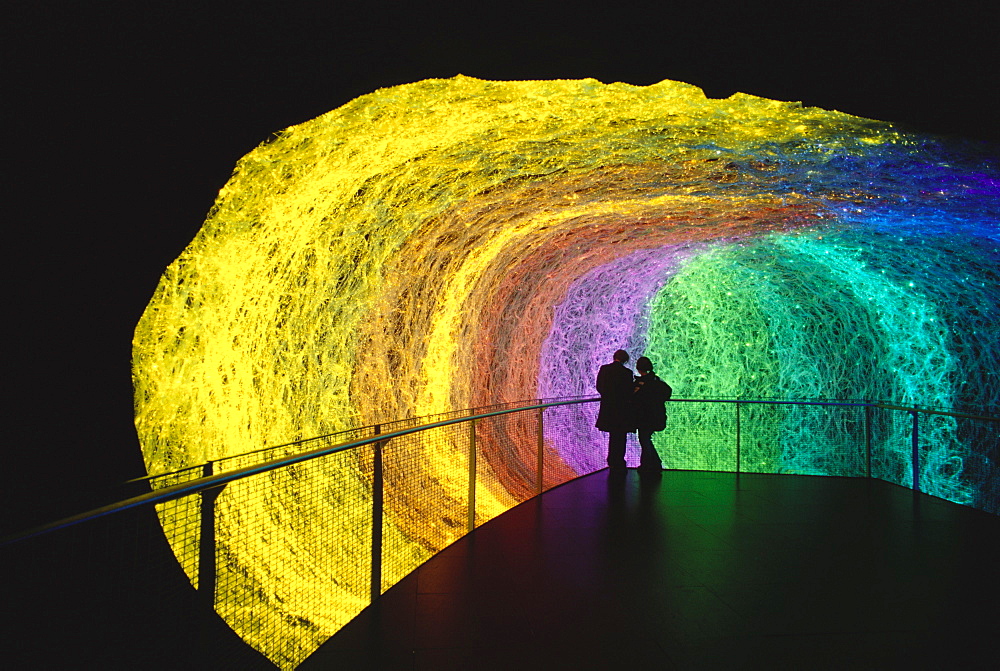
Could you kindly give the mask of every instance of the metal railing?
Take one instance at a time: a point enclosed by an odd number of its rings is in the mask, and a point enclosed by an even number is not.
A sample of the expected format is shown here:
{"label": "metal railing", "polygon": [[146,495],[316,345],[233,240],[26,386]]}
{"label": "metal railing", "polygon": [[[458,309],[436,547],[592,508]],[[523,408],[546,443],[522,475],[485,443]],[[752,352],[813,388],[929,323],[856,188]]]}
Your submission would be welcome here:
{"label": "metal railing", "polygon": [[[251,646],[280,668],[292,668],[364,607],[434,553],[501,512],[552,487],[604,467],[606,436],[593,428],[595,397],[508,404],[368,427],[264,449],[148,478],[150,492],[4,539],[2,553],[52,561],[75,548],[88,558],[77,565],[99,587],[92,597],[120,607],[119,602],[175,603],[179,619],[190,621],[216,613]],[[861,401],[739,399],[673,399],[667,430],[653,436],[667,468],[766,473],[788,473],[877,478],[1000,514],[1000,417]],[[118,570],[105,565],[107,538],[124,548],[115,554]],[[220,644],[228,656],[245,653]],[[183,590],[185,578],[196,590]],[[118,643],[130,650],[131,638]],[[109,654],[106,641],[96,647]]]}

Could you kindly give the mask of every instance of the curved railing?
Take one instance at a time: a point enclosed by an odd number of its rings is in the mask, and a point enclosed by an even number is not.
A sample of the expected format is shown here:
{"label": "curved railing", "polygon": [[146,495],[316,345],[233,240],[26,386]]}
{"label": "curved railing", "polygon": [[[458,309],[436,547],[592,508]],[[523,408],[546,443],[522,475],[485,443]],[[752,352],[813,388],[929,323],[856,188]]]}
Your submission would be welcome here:
{"label": "curved railing", "polygon": [[[277,446],[147,478],[149,492],[2,540],[7,555],[33,544],[50,548],[75,543],[100,556],[92,538],[113,537],[128,545],[132,564],[108,576],[109,590],[122,592],[119,579],[129,578],[131,596],[139,583],[155,584],[171,572],[175,591],[178,564],[195,590],[188,608],[217,612],[244,640],[281,668],[292,668],[360,610],[437,551],[503,511],[547,489],[604,467],[606,440],[593,427],[595,397],[515,403],[367,427]],[[878,478],[995,513],[1000,512],[1000,417],[864,401],[745,399],[673,399],[668,429],[655,437],[667,468],[767,473],[788,473]],[[165,554],[155,528],[164,530],[171,550]]]}

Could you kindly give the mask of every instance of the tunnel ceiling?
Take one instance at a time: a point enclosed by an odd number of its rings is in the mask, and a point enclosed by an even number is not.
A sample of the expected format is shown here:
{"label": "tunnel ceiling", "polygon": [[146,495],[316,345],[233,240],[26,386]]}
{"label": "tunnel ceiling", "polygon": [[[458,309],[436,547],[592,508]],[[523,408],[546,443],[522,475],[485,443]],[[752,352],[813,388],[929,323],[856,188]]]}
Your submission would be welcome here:
{"label": "tunnel ceiling", "polygon": [[[998,337],[1000,242],[997,162],[975,146],[909,133],[885,122],[741,94],[710,100],[695,86],[669,81],[646,87],[581,81],[495,82],[459,77],[381,89],[311,121],[287,129],[240,160],[195,239],[165,273],[134,335],[136,423],[149,470],[162,472],[230,454],[388,420],[523,399],[592,394],[596,369],[619,347],[651,357],[679,397],[865,398],[941,407],[994,408],[1000,404]],[[814,454],[788,449],[776,457],[808,473]],[[567,448],[561,455],[569,472],[586,470],[586,457]]]}

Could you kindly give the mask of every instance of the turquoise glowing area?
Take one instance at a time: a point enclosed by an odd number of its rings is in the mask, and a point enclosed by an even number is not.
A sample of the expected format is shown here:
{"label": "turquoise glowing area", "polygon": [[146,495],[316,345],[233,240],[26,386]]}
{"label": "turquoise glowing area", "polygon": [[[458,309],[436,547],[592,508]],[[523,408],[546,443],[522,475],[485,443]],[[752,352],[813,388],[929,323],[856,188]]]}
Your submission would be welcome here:
{"label": "turquoise glowing area", "polygon": [[[541,394],[556,396],[593,393],[592,371],[619,345],[636,357],[645,353],[682,398],[869,399],[936,408],[996,408],[1000,403],[997,375],[1000,352],[994,318],[999,314],[996,275],[1000,262],[995,227],[935,209],[914,209],[866,213],[853,208],[831,224],[734,240],[642,250],[594,269],[573,286],[555,312],[553,326],[542,352]],[[759,440],[741,455],[745,470],[837,475],[844,462],[800,415],[810,410],[758,411],[744,420],[743,431]],[[921,472],[922,490],[962,503],[975,503],[975,486],[962,478],[963,460],[970,456],[955,420],[940,417],[921,430],[925,464]],[[707,432],[705,441],[676,439],[690,428],[676,425],[653,437],[668,465],[731,471],[732,455],[718,453],[719,432]],[[577,413],[577,436],[586,447],[565,458],[580,469],[597,466],[603,435],[587,427],[588,412]],[[909,457],[908,416],[900,416],[882,439],[905,484]],[[732,425],[732,406],[699,409],[702,426]],[[556,375],[544,365],[570,371],[573,357],[585,362],[577,375]],[[562,422],[552,432],[568,431]]]}

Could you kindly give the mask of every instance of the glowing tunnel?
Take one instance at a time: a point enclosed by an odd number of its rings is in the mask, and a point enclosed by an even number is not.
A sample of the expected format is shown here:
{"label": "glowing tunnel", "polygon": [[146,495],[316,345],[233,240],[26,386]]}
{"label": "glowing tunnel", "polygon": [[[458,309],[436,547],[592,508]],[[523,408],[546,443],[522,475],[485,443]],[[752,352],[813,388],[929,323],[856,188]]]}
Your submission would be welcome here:
{"label": "glowing tunnel", "polygon": [[[714,101],[693,86],[669,81],[646,87],[583,81],[494,82],[458,77],[379,90],[307,123],[287,129],[240,161],[195,240],[166,271],[135,333],[136,426],[151,474],[303,438],[403,418],[524,399],[592,394],[595,371],[619,347],[651,357],[679,397],[867,398],[949,408],[996,409],[1000,404],[1000,281],[1000,174],[995,159],[972,147],[903,132],[887,123],[740,94]],[[286,554],[231,559],[253,573],[255,608],[277,610],[308,623],[300,636],[244,637],[284,668],[291,668],[365,605],[347,586],[334,609],[317,615],[296,599],[316,586],[304,577],[316,572],[306,539],[276,527],[267,530]],[[946,465],[965,457],[954,423],[940,422],[921,437],[930,453],[925,490],[965,504],[976,499],[975,487]],[[770,472],[825,473],[823,447],[808,435],[792,435],[749,459]],[[575,421],[549,429],[578,437],[557,447],[565,473],[596,469],[592,407],[582,406]],[[404,510],[388,510],[411,563],[433,551]],[[285,510],[284,527],[348,521],[304,519],[276,493],[260,506]],[[488,506],[498,512],[510,506],[500,459]],[[341,487],[346,507],[355,477],[346,468],[321,475]],[[695,444],[683,456],[689,465],[715,467]]]}

